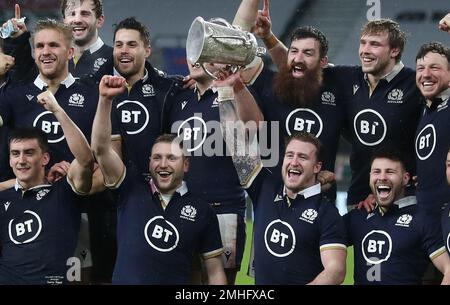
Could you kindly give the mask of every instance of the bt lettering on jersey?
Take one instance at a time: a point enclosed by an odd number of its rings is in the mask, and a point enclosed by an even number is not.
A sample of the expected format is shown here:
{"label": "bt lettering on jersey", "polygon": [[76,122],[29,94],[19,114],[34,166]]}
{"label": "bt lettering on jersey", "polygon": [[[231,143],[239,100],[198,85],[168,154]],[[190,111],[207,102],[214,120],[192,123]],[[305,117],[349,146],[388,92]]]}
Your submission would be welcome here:
{"label": "bt lettering on jersey", "polygon": [[186,148],[188,152],[193,152],[201,148],[207,137],[208,129],[206,123],[203,119],[200,114],[199,116],[194,116],[187,119],[180,124],[177,131],[177,135],[181,137]]}
{"label": "bt lettering on jersey", "polygon": [[450,252],[450,231],[449,234],[447,236],[446,247],[447,245],[447,251]]}
{"label": "bt lettering on jersey", "polygon": [[155,216],[147,222],[145,226],[144,231],[145,238],[151,247],[161,252],[169,252],[176,248],[178,244],[179,240],[179,234],[176,228],[173,224],[166,220],[161,216]]}
{"label": "bt lettering on jersey", "polygon": [[37,127],[44,131],[47,135],[48,139],[48,143],[57,143],[65,139],[62,129],[58,121],[50,111],[45,111],[37,116],[33,123],[33,127]]}
{"label": "bt lettering on jersey", "polygon": [[383,117],[377,112],[371,109],[364,109],[357,114],[354,119],[354,130],[357,137],[361,143],[367,146],[374,146],[380,144],[385,138],[387,131],[387,126],[385,121]]}
{"label": "bt lettering on jersey", "polygon": [[24,244],[29,243],[35,240],[39,235],[42,229],[42,222],[38,214],[34,212],[29,210],[25,210],[23,215],[18,219],[11,219],[8,225],[9,239],[15,244]]}
{"label": "bt lettering on jersey", "polygon": [[428,124],[420,131],[416,139],[415,148],[417,157],[421,160],[426,160],[431,156],[434,151],[436,144],[436,132],[435,128],[432,124]]}
{"label": "bt lettering on jersey", "polygon": [[145,106],[141,103],[137,101],[133,101],[125,100],[117,105],[117,110],[120,115],[121,123],[125,127],[126,133],[131,135],[138,134],[145,129],[149,122],[149,115],[148,111]]}
{"label": "bt lettering on jersey", "polygon": [[[278,146],[273,144],[279,142],[279,121],[274,121],[269,125],[265,120],[256,125],[253,121],[242,124],[242,122],[226,122],[226,126],[222,126],[220,122],[214,120],[205,122],[201,113],[195,113],[195,115],[183,121],[177,121],[172,124],[171,132],[178,135],[183,141],[183,145],[187,152],[194,156],[231,156],[230,150],[224,149],[225,145],[222,132],[223,127],[227,130],[227,133],[235,133],[226,140],[233,141],[237,139],[255,139],[258,131],[258,147],[260,156],[262,157],[264,166],[269,167],[277,165],[279,160],[279,151]],[[239,147],[237,154],[241,156],[240,152],[249,152],[251,156],[255,150],[251,147]]]}
{"label": "bt lettering on jersey", "polygon": [[323,124],[322,120],[319,115],[315,112],[309,109],[303,108],[299,108],[294,110],[287,116],[286,121],[286,131],[290,137],[294,132],[300,132],[304,131],[312,134],[316,136],[316,137],[320,137],[323,129]]}
{"label": "bt lettering on jersey", "polygon": [[390,236],[387,232],[380,230],[373,230],[364,236],[362,243],[362,247],[363,255],[365,259],[368,263],[376,265],[388,260],[391,254],[392,250],[392,240]]}
{"label": "bt lettering on jersey", "polygon": [[279,219],[276,219],[267,225],[264,235],[264,237],[266,248],[271,254],[277,257],[285,257],[289,255],[294,251],[296,243],[296,239],[294,231],[290,224]]}

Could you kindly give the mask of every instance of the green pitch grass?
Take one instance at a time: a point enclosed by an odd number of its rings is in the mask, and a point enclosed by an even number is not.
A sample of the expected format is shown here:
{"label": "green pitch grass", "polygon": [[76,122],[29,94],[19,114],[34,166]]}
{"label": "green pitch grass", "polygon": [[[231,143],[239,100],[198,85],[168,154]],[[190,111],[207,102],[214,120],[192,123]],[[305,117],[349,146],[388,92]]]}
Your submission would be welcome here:
{"label": "green pitch grass", "polygon": [[[236,285],[254,285],[254,278],[247,276],[247,273],[250,255],[251,245],[251,240],[253,227],[253,223],[251,221],[247,221],[247,239],[242,263],[241,270],[238,274],[236,280]],[[347,248],[347,268],[346,277],[343,284],[346,285],[353,285],[353,247]]]}

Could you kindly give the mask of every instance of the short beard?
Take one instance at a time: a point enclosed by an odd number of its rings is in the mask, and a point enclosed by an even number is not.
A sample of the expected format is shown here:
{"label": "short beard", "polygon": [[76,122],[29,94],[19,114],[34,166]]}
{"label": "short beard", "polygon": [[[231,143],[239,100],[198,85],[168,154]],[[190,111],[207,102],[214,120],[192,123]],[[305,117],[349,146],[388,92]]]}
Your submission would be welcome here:
{"label": "short beard", "polygon": [[281,103],[289,106],[304,107],[313,104],[317,98],[322,85],[322,69],[319,65],[314,70],[306,69],[305,74],[302,78],[296,78],[292,77],[292,72],[293,66],[285,65],[280,71],[280,72],[275,75],[273,84],[275,92]]}

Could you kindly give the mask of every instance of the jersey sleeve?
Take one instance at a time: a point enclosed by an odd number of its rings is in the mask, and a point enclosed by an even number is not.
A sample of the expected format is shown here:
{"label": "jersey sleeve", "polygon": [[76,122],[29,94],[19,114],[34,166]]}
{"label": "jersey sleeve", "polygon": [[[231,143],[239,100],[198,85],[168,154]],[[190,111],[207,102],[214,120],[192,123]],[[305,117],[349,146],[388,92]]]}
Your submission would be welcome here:
{"label": "jersey sleeve", "polygon": [[322,203],[321,212],[322,213],[320,221],[320,240],[319,242],[321,251],[325,250],[334,249],[346,249],[345,230],[344,222],[343,218],[339,215],[338,211],[335,206],[330,203]]}
{"label": "jersey sleeve", "polygon": [[256,205],[258,201],[259,197],[259,195],[264,184],[265,180],[271,176],[271,172],[267,169],[266,168],[262,168],[259,172],[255,174],[255,176],[248,185],[247,189],[246,190],[253,203],[253,205]]}
{"label": "jersey sleeve", "polygon": [[221,255],[223,251],[223,247],[221,238],[219,225],[217,217],[214,211],[210,206],[205,203],[207,208],[206,215],[206,220],[207,224],[204,228],[204,232],[202,232],[202,237],[200,247],[200,252],[203,258],[206,259]]}
{"label": "jersey sleeve", "polygon": [[430,259],[432,260],[442,254],[446,251],[444,242],[442,236],[442,229],[439,222],[436,224],[437,217],[431,217],[428,215],[421,214],[421,219],[423,223],[422,232],[422,244]]}

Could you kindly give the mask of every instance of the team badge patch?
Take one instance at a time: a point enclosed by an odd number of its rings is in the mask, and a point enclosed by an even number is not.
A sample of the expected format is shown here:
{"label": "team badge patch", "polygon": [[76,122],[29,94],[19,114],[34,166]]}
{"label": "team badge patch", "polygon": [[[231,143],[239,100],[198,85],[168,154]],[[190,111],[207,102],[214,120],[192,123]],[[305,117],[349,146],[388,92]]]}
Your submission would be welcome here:
{"label": "team badge patch", "polygon": [[142,92],[144,97],[148,97],[155,96],[155,92],[153,86],[149,84],[146,84],[142,86]]}
{"label": "team badge patch", "polygon": [[388,103],[402,104],[403,102],[403,91],[399,89],[394,89],[390,91],[388,95]]}
{"label": "team badge patch", "polygon": [[94,72],[98,71],[102,65],[106,63],[107,60],[104,58],[97,58],[94,63]]}
{"label": "team badge patch", "polygon": [[321,99],[324,105],[325,104],[335,106],[336,106],[335,101],[335,97],[333,93],[326,91],[322,93]]}
{"label": "team badge patch", "polygon": [[411,215],[407,214],[403,214],[397,219],[396,226],[409,227],[410,224],[413,218]]}
{"label": "team badge patch", "polygon": [[180,218],[187,219],[185,220],[195,221],[195,219],[197,212],[196,208],[190,205],[187,205],[183,207],[181,213]]}
{"label": "team badge patch", "polygon": [[75,93],[71,95],[69,99],[69,106],[82,107],[84,107],[84,103],[85,99],[83,95],[76,93]]}
{"label": "team badge patch", "polygon": [[313,209],[308,209],[304,211],[300,217],[300,219],[312,224],[317,217],[318,215],[317,211],[316,211]]}

